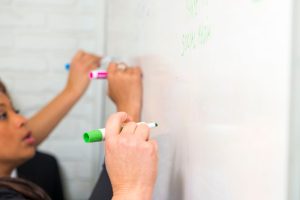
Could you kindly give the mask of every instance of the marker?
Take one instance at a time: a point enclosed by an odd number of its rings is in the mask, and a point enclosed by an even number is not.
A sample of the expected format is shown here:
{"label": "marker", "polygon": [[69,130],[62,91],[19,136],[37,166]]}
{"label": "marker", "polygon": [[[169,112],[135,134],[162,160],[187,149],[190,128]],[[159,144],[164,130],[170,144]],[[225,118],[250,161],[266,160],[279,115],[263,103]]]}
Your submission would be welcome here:
{"label": "marker", "polygon": [[[86,143],[99,142],[104,141],[105,139],[105,128],[101,128],[103,129],[99,129],[86,132],[83,134],[83,138]],[[150,123],[140,122],[136,124],[146,123],[145,124],[150,128],[154,128],[158,126],[158,124],[154,122]]]}
{"label": "marker", "polygon": [[104,70],[93,70],[95,71],[91,71],[89,74],[90,79],[106,79],[108,74],[108,72]]}
{"label": "marker", "polygon": [[[100,62],[101,66],[101,67],[105,67],[111,62],[115,59],[112,58],[114,57],[106,56],[101,59],[101,64]],[[65,69],[68,70],[69,70],[71,66],[68,62],[66,65],[65,63]]]}
{"label": "marker", "polygon": [[65,69],[68,71],[70,68],[70,64],[68,63],[66,64],[65,65]]}

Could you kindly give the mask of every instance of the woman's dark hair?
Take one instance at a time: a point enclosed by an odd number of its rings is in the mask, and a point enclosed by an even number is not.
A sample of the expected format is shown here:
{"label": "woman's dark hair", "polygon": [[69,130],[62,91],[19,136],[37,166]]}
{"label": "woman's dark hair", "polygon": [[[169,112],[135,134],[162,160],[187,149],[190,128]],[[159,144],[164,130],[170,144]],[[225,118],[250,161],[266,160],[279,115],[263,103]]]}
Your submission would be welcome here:
{"label": "woman's dark hair", "polygon": [[1,77],[0,80],[0,93],[2,93],[6,95],[10,100],[12,104],[13,104],[13,103],[10,96],[8,91],[5,85],[1,80]]}
{"label": "woman's dark hair", "polygon": [[38,186],[33,183],[19,178],[1,177],[0,180],[0,189],[7,189],[13,191],[17,192],[16,193],[26,198],[23,199],[38,200],[51,200],[51,198],[46,194],[44,190],[43,190]]}
{"label": "woman's dark hair", "polygon": [[8,91],[5,85],[1,80],[0,78],[0,92],[4,93],[9,99],[10,97]]}
{"label": "woman's dark hair", "polygon": [[0,79],[0,92],[4,92],[2,93],[7,94],[7,90],[6,87],[2,81]]}

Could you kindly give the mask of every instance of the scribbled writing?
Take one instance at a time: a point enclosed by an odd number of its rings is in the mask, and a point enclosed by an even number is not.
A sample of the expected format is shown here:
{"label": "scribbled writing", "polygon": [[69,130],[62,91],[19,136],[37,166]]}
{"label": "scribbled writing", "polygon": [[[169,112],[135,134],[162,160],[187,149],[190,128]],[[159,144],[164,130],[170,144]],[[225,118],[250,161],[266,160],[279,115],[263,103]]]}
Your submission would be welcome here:
{"label": "scribbled writing", "polygon": [[182,51],[181,55],[184,56],[189,50],[197,48],[199,46],[204,45],[208,41],[211,36],[211,28],[207,25],[200,25],[197,30],[189,32],[184,33],[182,36]]}

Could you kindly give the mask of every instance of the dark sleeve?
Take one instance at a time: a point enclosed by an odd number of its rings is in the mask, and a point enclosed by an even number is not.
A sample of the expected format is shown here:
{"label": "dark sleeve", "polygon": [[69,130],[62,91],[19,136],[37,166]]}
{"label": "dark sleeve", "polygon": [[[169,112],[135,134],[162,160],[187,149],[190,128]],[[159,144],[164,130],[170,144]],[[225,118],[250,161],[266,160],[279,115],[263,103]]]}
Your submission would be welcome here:
{"label": "dark sleeve", "polygon": [[111,200],[113,195],[112,187],[111,184],[107,171],[105,165],[103,165],[103,169],[101,173],[98,181],[94,188],[94,189],[91,196],[89,200]]}
{"label": "dark sleeve", "polygon": [[55,157],[47,153],[43,153],[38,151],[34,157],[30,160],[25,163],[17,169],[19,177],[30,181],[36,184],[45,190],[48,195],[54,200],[64,200],[63,188],[61,178],[59,166],[57,161]]}
{"label": "dark sleeve", "polygon": [[5,188],[0,188],[0,200],[29,200],[27,199],[20,194],[13,190]]}

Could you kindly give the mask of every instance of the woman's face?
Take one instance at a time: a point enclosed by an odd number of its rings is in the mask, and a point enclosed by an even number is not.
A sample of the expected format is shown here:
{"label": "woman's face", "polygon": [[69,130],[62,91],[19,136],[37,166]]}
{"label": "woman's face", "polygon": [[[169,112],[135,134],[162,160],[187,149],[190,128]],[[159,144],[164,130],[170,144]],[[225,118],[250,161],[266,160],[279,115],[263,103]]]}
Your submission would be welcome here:
{"label": "woman's face", "polygon": [[31,133],[27,127],[27,120],[23,117],[21,115],[17,114],[12,105],[8,97],[0,91],[0,163],[12,163],[19,164],[28,159],[32,157],[35,153],[35,141],[31,134]]}

